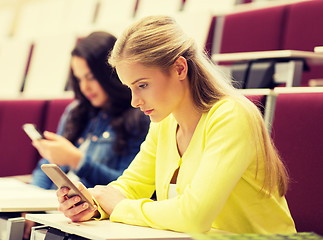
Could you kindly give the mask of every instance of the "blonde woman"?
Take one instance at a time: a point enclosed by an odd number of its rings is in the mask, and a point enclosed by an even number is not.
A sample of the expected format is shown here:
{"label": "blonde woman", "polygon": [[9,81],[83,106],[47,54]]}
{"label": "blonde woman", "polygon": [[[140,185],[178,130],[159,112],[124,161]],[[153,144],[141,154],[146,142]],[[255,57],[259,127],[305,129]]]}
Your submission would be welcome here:
{"label": "blonde woman", "polygon": [[[68,189],[63,188],[57,192],[60,210],[73,221],[83,221],[93,218],[110,218],[111,221],[183,232],[206,232],[218,229],[234,233],[292,233],[296,230],[284,196],[287,190],[288,178],[285,168],[278,155],[265,128],[262,116],[255,105],[239,94],[196,47],[194,41],[186,36],[172,18],[160,16],[144,18],[128,28],[117,41],[108,62],[115,68],[122,83],[131,89],[133,107],[141,109],[152,121],[148,135],[139,152],[132,163],[118,179],[106,186],[97,186],[91,191],[98,208],[90,212],[85,204],[73,207],[80,197],[65,199]],[[155,190],[157,201],[150,199]]]}

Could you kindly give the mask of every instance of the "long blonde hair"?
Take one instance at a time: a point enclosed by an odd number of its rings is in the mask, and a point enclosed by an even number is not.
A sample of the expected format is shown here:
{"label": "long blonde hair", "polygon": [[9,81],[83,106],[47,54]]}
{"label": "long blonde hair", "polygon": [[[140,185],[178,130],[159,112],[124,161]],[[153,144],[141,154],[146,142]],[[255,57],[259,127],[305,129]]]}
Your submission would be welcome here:
{"label": "long blonde hair", "polygon": [[193,39],[188,37],[171,17],[163,16],[150,16],[142,19],[130,26],[117,40],[109,58],[109,62],[111,66],[115,67],[118,62],[123,61],[138,62],[146,66],[156,66],[167,71],[180,56],[186,59],[188,66],[188,77],[191,91],[194,103],[201,112],[207,112],[219,100],[227,96],[234,98],[243,106],[250,119],[250,125],[254,134],[255,147],[258,142],[263,142],[261,149],[257,149],[264,157],[265,174],[263,188],[267,190],[269,194],[277,188],[281,196],[286,194],[288,182],[288,174],[273,144],[269,134],[265,126],[262,115],[257,107],[231,86],[230,79],[225,77],[209,59],[206,54],[198,49]]}

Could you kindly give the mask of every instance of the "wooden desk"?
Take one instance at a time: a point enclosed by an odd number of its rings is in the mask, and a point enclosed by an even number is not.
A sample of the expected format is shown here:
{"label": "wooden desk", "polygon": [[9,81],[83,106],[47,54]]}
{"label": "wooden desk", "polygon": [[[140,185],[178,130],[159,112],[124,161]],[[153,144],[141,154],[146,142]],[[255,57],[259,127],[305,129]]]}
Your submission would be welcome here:
{"label": "wooden desk", "polygon": [[48,211],[57,210],[58,204],[55,190],[48,190],[42,189],[38,187],[24,183],[16,179],[12,178],[0,178],[0,212],[17,212],[40,211]]}
{"label": "wooden desk", "polygon": [[24,223],[25,219],[21,216],[21,212],[48,211],[57,210],[58,204],[55,190],[47,190],[39,188],[35,186],[30,185],[18,180],[13,177],[6,178],[0,178],[0,240],[9,240],[22,239],[23,234],[24,230]]}
{"label": "wooden desk", "polygon": [[323,52],[323,46],[318,46],[314,48],[314,52],[322,54]]}
{"label": "wooden desk", "polygon": [[215,62],[228,62],[230,63],[247,62],[251,63],[256,61],[258,62],[271,60],[277,62],[276,67],[275,79],[276,79],[278,83],[286,82],[286,87],[294,87],[300,86],[302,73],[304,65],[304,62],[313,65],[323,65],[323,54],[315,52],[306,51],[290,50],[277,50],[273,51],[267,51],[245,52],[233,53],[213,54],[211,59]]}
{"label": "wooden desk", "polygon": [[266,51],[244,52],[233,53],[213,54],[211,59],[216,62],[238,62],[254,60],[266,60],[271,59],[282,60],[297,59],[301,59],[311,64],[323,64],[323,55],[313,52],[308,51],[288,50],[275,50],[273,51]]}
{"label": "wooden desk", "polygon": [[98,240],[119,239],[184,239],[192,239],[189,235],[182,233],[175,232],[150,228],[119,223],[115,223],[108,220],[104,220],[100,221],[93,220],[84,222],[74,223],[63,215],[64,214],[27,214],[26,219],[60,230],[63,232],[79,236],[85,238]]}

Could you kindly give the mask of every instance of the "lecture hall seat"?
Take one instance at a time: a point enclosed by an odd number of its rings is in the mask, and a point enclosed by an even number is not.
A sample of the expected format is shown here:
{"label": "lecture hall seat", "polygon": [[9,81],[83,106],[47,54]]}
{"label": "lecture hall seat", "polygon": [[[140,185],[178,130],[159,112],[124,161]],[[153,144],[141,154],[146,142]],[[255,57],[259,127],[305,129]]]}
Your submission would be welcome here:
{"label": "lecture hall seat", "polygon": [[263,115],[264,115],[265,106],[266,100],[266,95],[255,95],[249,94],[251,95],[245,95],[249,100],[255,104]]}
{"label": "lecture hall seat", "polygon": [[[244,52],[263,51],[280,50],[284,28],[284,24],[287,8],[286,4],[267,8],[254,9],[246,11],[231,13],[224,16],[222,35],[218,49],[219,53],[233,53]],[[262,81],[266,84],[254,84],[254,75],[264,74],[262,76],[267,76],[265,73],[268,67],[263,65],[268,63],[264,63],[255,62],[250,65],[247,63],[235,63],[235,64],[219,62],[219,65],[229,65],[233,76],[237,83],[236,88],[273,88],[272,80],[266,81]]]}
{"label": "lecture hall seat", "polygon": [[73,101],[73,99],[71,98],[68,98],[64,99],[56,99],[48,100],[48,103],[45,116],[44,123],[44,130],[50,131],[56,133],[58,125],[60,118],[64,111],[67,105]]}
{"label": "lecture hall seat", "polygon": [[220,49],[220,53],[248,52],[253,51],[258,51],[281,50],[281,42],[286,11],[286,5],[278,6],[259,9],[229,14],[225,16],[221,44]]}
{"label": "lecture hall seat", "polygon": [[[315,46],[323,46],[323,33],[322,29],[323,19],[323,0],[312,0],[310,1],[305,1],[292,4],[288,5],[288,12],[286,22],[284,37],[282,43],[282,48],[288,50],[294,50],[313,51]],[[311,71],[304,71],[301,86],[308,86],[310,79],[315,78],[323,78],[323,65],[309,66]]]}
{"label": "lecture hall seat", "polygon": [[71,56],[70,54],[75,45],[77,39],[75,34],[71,33],[69,34],[40,37],[34,40],[34,45],[30,61],[28,72],[26,76],[23,92],[25,96],[39,96],[43,97],[56,96],[64,93],[66,84],[70,71],[70,62]]}
{"label": "lecture hall seat", "polygon": [[0,157],[1,160],[0,165],[0,177],[17,175],[30,174],[34,168],[39,157],[35,148],[31,145],[31,141],[21,128],[24,123],[35,123],[40,128],[42,128],[43,122],[43,117],[45,112],[46,102],[45,100],[1,100],[0,103]]}
{"label": "lecture hall seat", "polygon": [[272,131],[273,140],[289,172],[291,180],[288,192],[286,197],[290,208],[291,213],[295,221],[297,230],[301,232],[307,232],[311,231],[323,235],[323,223],[322,219],[323,213],[323,189],[322,185],[323,181],[323,145],[322,141],[323,133],[323,93],[280,93],[277,98]]}
{"label": "lecture hall seat", "polygon": [[213,53],[215,50],[213,45],[214,39],[215,30],[216,26],[216,21],[217,17],[216,16],[212,16],[210,25],[206,41],[205,46],[205,50],[207,54],[211,57]]}
{"label": "lecture hall seat", "polygon": [[136,8],[139,0],[117,0],[119,1],[111,0],[105,0],[100,2],[99,6],[93,27],[96,29],[101,29],[107,31],[112,34],[118,37],[127,26],[132,22],[136,12]]}

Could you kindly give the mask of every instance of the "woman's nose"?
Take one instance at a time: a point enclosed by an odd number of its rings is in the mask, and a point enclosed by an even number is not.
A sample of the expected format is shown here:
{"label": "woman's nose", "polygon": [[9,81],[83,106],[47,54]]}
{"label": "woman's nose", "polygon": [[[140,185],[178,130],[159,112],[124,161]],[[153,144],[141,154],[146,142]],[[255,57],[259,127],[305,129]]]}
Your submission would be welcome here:
{"label": "woman's nose", "polygon": [[80,83],[79,83],[81,91],[82,91],[86,90],[89,86],[88,81],[86,80],[80,80]]}
{"label": "woman's nose", "polygon": [[141,98],[140,98],[137,96],[133,94],[132,97],[131,104],[134,108],[138,108],[142,105],[142,101]]}

